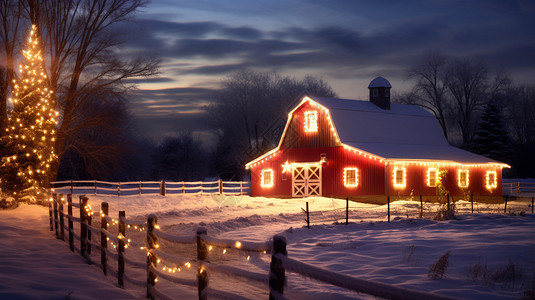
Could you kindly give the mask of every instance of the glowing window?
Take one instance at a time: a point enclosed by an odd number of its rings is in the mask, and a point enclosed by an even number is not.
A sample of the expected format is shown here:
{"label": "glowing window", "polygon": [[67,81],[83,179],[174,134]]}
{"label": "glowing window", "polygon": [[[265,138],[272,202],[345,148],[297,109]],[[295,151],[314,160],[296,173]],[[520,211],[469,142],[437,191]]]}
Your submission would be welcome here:
{"label": "glowing window", "polygon": [[261,186],[264,187],[271,187],[274,185],[274,181],[273,170],[271,169],[263,169],[261,175]]}
{"label": "glowing window", "polygon": [[406,186],[406,168],[404,167],[394,167],[393,174],[393,184],[395,188],[405,188]]}
{"label": "glowing window", "polygon": [[496,171],[487,171],[486,174],[486,188],[490,190],[497,188],[497,175]]}
{"label": "glowing window", "polygon": [[305,132],[317,132],[318,130],[318,115],[317,111],[306,111],[304,114],[304,128]]}
{"label": "glowing window", "polygon": [[458,170],[458,186],[462,188],[464,188],[469,186],[469,171],[467,170]]}
{"label": "glowing window", "polygon": [[437,169],[435,168],[428,168],[427,173],[427,185],[430,187],[436,187],[437,185],[438,178],[437,175]]}
{"label": "glowing window", "polygon": [[356,168],[345,168],[344,171],[344,186],[349,187],[357,187],[358,185],[358,169]]}

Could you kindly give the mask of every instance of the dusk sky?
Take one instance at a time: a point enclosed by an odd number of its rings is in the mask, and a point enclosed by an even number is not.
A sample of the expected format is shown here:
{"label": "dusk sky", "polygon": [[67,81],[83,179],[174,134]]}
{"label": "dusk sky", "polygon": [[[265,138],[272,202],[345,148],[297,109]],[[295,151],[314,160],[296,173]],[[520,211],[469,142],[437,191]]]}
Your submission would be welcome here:
{"label": "dusk sky", "polygon": [[376,76],[384,76],[393,84],[393,93],[405,91],[413,84],[405,79],[405,71],[415,64],[422,55],[430,51],[439,51],[451,57],[466,57],[486,62],[492,71],[508,74],[517,84],[535,84],[535,1],[454,1],[353,1],[349,0],[311,1],[300,0],[222,1],[202,0],[198,1],[154,0],[138,15],[126,50],[150,52],[162,59],[160,78],[137,81],[139,89],[132,98],[132,109],[140,134],[157,139],[186,130],[199,134],[204,142],[211,140],[204,107],[209,103],[213,90],[218,88],[221,80],[233,72],[245,67],[261,71],[274,71],[286,76],[301,78],[308,74],[327,81],[340,98],[368,100],[367,84]]}

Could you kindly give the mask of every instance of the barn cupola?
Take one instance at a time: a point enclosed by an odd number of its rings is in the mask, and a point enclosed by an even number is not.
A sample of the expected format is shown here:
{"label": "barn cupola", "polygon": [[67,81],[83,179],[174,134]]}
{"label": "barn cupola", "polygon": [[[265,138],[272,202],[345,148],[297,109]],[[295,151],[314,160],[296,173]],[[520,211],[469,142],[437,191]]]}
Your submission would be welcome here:
{"label": "barn cupola", "polygon": [[391,85],[388,80],[382,77],[377,77],[371,81],[368,87],[369,89],[369,100],[376,105],[382,109],[389,110],[390,108],[390,93]]}

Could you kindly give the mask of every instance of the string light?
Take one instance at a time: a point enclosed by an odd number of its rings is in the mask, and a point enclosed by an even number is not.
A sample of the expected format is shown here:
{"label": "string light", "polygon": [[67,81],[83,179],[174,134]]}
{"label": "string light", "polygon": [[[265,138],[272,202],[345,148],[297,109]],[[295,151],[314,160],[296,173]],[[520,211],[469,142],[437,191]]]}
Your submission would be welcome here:
{"label": "string light", "polygon": [[58,122],[53,118],[59,114],[55,109],[56,101],[52,91],[46,86],[48,82],[45,70],[44,61],[41,55],[41,48],[38,42],[36,25],[32,25],[32,29],[26,45],[26,49],[22,51],[25,60],[20,66],[20,73],[18,79],[13,80],[12,98],[8,100],[14,105],[7,122],[6,131],[7,150],[12,152],[2,163],[2,172],[6,174],[16,174],[15,179],[10,184],[14,195],[24,191],[34,196],[48,185],[50,165],[57,162],[58,157],[54,150],[55,132]]}

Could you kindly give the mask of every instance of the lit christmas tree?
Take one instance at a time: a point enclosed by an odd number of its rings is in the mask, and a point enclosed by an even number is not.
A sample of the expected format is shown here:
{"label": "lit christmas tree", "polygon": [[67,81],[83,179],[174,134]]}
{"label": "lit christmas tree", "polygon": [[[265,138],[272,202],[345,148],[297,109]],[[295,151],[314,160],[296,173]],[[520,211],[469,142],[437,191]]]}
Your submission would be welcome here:
{"label": "lit christmas tree", "polygon": [[55,98],[52,91],[48,89],[48,84],[42,52],[39,42],[37,28],[33,25],[25,48],[22,52],[25,59],[20,66],[18,79],[13,80],[12,97],[10,101],[13,107],[9,117],[6,130],[5,143],[7,150],[7,156],[2,158],[1,168],[4,185],[17,199],[29,197],[34,199],[43,196],[43,189],[49,186],[48,172],[57,158],[54,150],[54,145],[58,114],[55,108]]}

